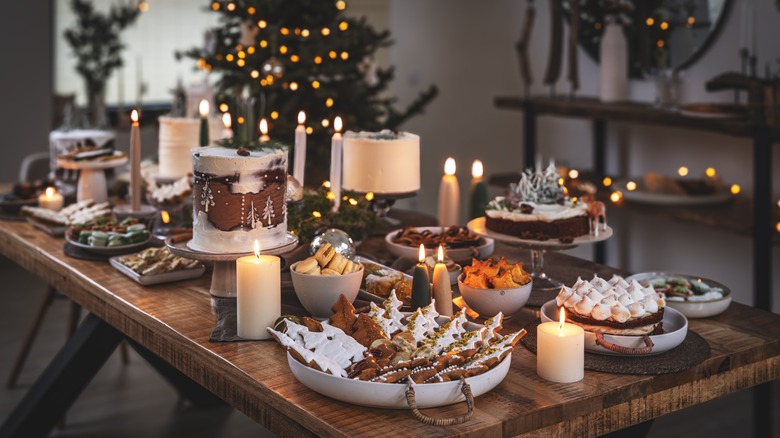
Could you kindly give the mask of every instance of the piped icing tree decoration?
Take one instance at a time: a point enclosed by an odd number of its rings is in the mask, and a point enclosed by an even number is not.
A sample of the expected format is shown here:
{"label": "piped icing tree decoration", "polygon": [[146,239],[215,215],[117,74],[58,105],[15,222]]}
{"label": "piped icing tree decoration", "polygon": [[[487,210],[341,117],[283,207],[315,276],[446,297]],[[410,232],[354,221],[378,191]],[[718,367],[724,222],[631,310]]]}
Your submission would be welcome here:
{"label": "piped icing tree decoration", "polygon": [[[254,0],[234,1],[218,0],[210,3],[210,9],[221,16],[220,26],[211,30],[203,48],[195,48],[179,54],[196,60],[200,69],[219,74],[217,98],[223,111],[232,111],[235,105],[248,101],[242,97],[245,86],[253,100],[251,113],[256,121],[265,116],[269,123],[270,136],[289,144],[293,143],[298,111],[305,111],[310,145],[307,149],[307,181],[324,181],[327,167],[316,164],[328,162],[333,119],[339,114],[349,130],[377,131],[385,128],[395,130],[411,117],[421,113],[437,94],[437,87],[431,86],[406,108],[396,109],[394,98],[384,93],[394,76],[394,69],[377,66],[374,57],[376,51],[391,44],[389,32],[375,30],[365,19],[345,16],[347,5],[344,0]],[[245,127],[249,132],[248,138],[258,138],[257,123]],[[249,121],[233,116],[234,131]]]}
{"label": "piped icing tree decoration", "polygon": [[64,31],[64,37],[73,52],[76,62],[76,71],[84,81],[91,126],[100,127],[106,125],[104,99],[105,85],[114,70],[123,65],[121,53],[125,46],[120,37],[120,33],[135,22],[139,15],[145,8],[145,2],[133,1],[112,5],[107,13],[98,12],[90,0],[71,0],[70,4],[76,18],[74,25]]}

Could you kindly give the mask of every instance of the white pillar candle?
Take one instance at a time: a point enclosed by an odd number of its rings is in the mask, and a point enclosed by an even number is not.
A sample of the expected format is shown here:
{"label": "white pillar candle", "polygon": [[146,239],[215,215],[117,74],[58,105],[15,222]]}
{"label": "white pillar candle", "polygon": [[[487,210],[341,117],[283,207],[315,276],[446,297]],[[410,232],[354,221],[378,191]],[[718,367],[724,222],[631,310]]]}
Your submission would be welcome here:
{"label": "white pillar candle", "polygon": [[559,322],[547,322],[540,324],[537,328],[537,374],[547,380],[560,383],[568,383],[580,381],[584,376],[584,330],[579,326],[565,322],[565,314],[562,307]]}
{"label": "white pillar candle", "polygon": [[459,203],[460,197],[458,181],[455,175],[456,169],[456,164],[454,159],[450,157],[445,162],[444,170],[445,172],[440,183],[438,209],[438,215],[439,225],[447,227],[453,225],[459,225]]}
{"label": "white pillar candle", "polygon": [[64,201],[63,196],[59,193],[52,187],[47,187],[44,193],[38,197],[38,203],[40,208],[49,209],[49,210],[58,211],[62,208]]}
{"label": "white pillar candle", "polygon": [[343,141],[341,133],[342,125],[342,121],[341,117],[337,116],[334,121],[334,128],[335,132],[332,138],[331,151],[330,177],[331,191],[335,195],[333,211],[336,211],[339,207],[341,200],[341,193],[342,157],[342,153]]}
{"label": "white pillar candle", "polygon": [[233,136],[232,123],[232,119],[230,113],[225,112],[222,117],[224,128],[222,135],[222,139],[231,139]]}
{"label": "white pillar candle", "polygon": [[261,135],[259,138],[259,142],[264,143],[262,142],[266,142],[270,140],[270,138],[268,134],[269,130],[267,120],[264,118],[262,118],[259,123],[259,129],[261,133]]}
{"label": "white pillar candle", "polygon": [[444,259],[443,249],[441,245],[438,248],[438,261],[435,265],[433,273],[433,297],[435,300],[435,305],[437,312],[444,316],[453,316],[452,297],[452,292],[449,273],[445,264],[443,263]]}
{"label": "white pillar candle", "polygon": [[259,244],[256,239],[255,244],[255,254],[237,259],[236,264],[237,306],[237,334],[244,339],[269,339],[270,335],[266,332],[266,327],[272,327],[277,318],[281,315],[281,304],[280,261],[279,257],[268,255],[260,255]]}
{"label": "white pillar candle", "polygon": [[301,110],[298,115],[298,125],[295,130],[294,157],[293,177],[303,186],[304,184],[304,179],[307,141],[306,132],[304,124],[306,119],[305,113]]}
{"label": "white pillar candle", "polygon": [[140,211],[141,201],[141,173],[140,169],[141,155],[139,115],[137,110],[133,110],[131,114],[130,147],[131,173],[130,189],[131,207],[132,211],[136,212]]}

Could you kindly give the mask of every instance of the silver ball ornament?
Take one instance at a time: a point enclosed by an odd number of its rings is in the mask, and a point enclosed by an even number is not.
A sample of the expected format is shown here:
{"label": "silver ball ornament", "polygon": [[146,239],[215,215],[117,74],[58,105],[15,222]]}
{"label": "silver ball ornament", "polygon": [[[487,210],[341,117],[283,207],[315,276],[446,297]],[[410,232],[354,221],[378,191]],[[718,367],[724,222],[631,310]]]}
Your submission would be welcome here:
{"label": "silver ball ornament", "polygon": [[354,259],[356,252],[354,243],[351,237],[345,232],[339,229],[331,228],[317,233],[312,240],[310,244],[309,251],[311,255],[314,255],[325,242],[330,243],[336,252],[349,259]]}

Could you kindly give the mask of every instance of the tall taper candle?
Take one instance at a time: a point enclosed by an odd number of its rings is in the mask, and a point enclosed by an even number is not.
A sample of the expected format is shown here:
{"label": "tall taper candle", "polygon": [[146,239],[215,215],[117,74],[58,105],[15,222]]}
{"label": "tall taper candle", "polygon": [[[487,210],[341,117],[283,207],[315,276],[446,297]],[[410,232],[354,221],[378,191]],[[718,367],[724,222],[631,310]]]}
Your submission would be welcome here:
{"label": "tall taper candle", "polygon": [[209,110],[209,103],[206,99],[202,99],[199,105],[199,112],[201,121],[200,128],[200,146],[207,146],[209,142],[208,120]]}
{"label": "tall taper candle", "polygon": [[130,194],[132,211],[136,212],[140,211],[141,199],[141,173],[140,169],[141,155],[139,115],[137,110],[132,110],[131,115],[130,144],[131,178],[130,185]]}
{"label": "tall taper candle", "polygon": [[485,208],[488,202],[487,190],[483,176],[483,163],[479,160],[475,160],[472,165],[472,179],[470,188],[469,205],[469,218],[471,219],[484,216],[485,212]]}
{"label": "tall taper candle", "polygon": [[438,262],[435,265],[433,273],[433,297],[435,300],[435,305],[437,312],[444,316],[453,316],[452,297],[452,291],[449,273],[444,262],[444,256],[443,247],[439,244],[437,255]]}
{"label": "tall taper candle", "polygon": [[455,175],[456,169],[456,164],[454,159],[450,157],[446,160],[444,168],[445,173],[442,178],[439,191],[438,214],[439,225],[444,226],[459,225],[460,194],[458,182]]}
{"label": "tall taper candle", "polygon": [[224,127],[222,135],[222,139],[230,139],[233,137],[232,122],[231,114],[227,112],[223,114],[222,120]]}
{"label": "tall taper candle", "polygon": [[422,243],[419,250],[419,262],[415,267],[413,274],[411,306],[411,310],[414,311],[431,303],[431,288],[430,279],[427,266],[424,261],[425,259],[425,249]]}
{"label": "tall taper candle", "polygon": [[331,190],[335,197],[333,211],[338,210],[341,200],[341,193],[342,157],[342,153],[343,141],[341,133],[342,127],[342,119],[338,115],[334,120],[334,128],[335,132],[332,138],[331,151],[330,176]]}
{"label": "tall taper candle", "polygon": [[268,255],[260,255],[259,243],[255,239],[255,254],[240,258],[236,260],[237,310],[237,334],[244,339],[269,339],[270,335],[266,332],[266,327],[272,327],[274,322],[281,314],[281,301],[280,262],[279,257]]}
{"label": "tall taper candle", "polygon": [[261,134],[258,141],[262,143],[270,140],[268,133],[269,132],[267,120],[264,118],[262,118],[259,123],[259,129],[261,133]]}
{"label": "tall taper candle", "polygon": [[304,124],[306,119],[305,113],[301,110],[298,115],[298,125],[295,130],[294,160],[293,177],[303,186],[304,184],[304,179],[307,141],[306,132]]}

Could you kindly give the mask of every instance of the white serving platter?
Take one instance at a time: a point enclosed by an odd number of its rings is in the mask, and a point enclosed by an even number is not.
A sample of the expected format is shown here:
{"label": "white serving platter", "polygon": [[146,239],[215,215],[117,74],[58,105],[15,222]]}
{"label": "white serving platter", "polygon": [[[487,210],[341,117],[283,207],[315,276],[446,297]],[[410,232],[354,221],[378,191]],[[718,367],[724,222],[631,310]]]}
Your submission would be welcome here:
{"label": "white serving platter", "polygon": [[[402,257],[414,260],[419,260],[419,248],[398,244],[393,242],[393,238],[404,229],[398,229],[388,233],[385,237],[388,250],[391,254],[397,257]],[[474,255],[471,247],[465,247],[461,248],[445,248],[446,256],[457,263],[466,262],[470,262]],[[482,259],[486,258],[492,254],[495,246],[495,242],[492,238],[482,236],[479,242],[479,245],[475,247],[479,254],[478,258]],[[414,227],[418,232],[429,231],[436,233],[446,230],[446,227]],[[437,248],[426,248],[426,256],[432,256],[436,257],[436,253]]]}

